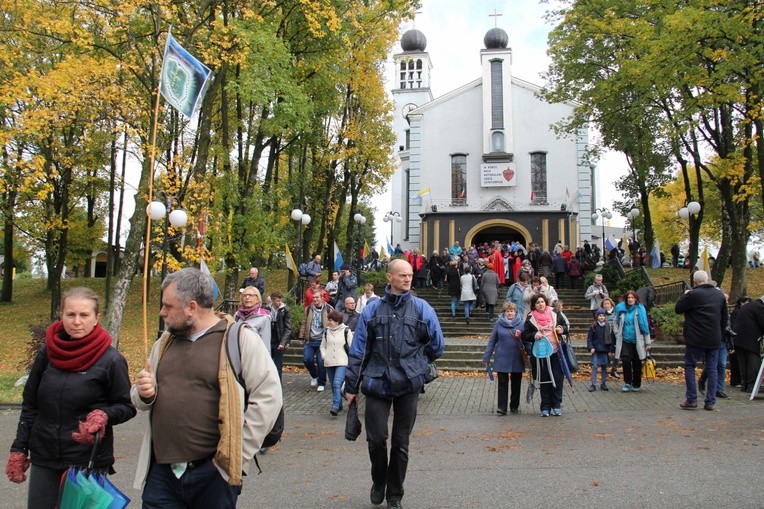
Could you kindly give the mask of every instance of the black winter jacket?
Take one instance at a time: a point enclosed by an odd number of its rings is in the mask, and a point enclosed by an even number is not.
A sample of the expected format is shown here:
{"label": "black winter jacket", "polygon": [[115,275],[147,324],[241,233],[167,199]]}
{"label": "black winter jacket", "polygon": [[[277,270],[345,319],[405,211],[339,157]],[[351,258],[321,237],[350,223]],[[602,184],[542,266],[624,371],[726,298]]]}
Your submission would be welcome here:
{"label": "black winter jacket", "polygon": [[708,349],[719,348],[722,344],[724,330],[728,324],[729,315],[725,296],[722,291],[708,284],[697,286],[681,297],[675,304],[675,313],[685,315],[684,334],[685,343],[691,346]]}
{"label": "black winter jacket", "polygon": [[109,418],[104,438],[101,442],[94,464],[95,468],[108,468],[114,463],[113,444],[113,426],[127,421],[136,415],[136,410],[130,400],[130,382],[126,359],[111,346],[86,372],[60,371],[49,362],[45,347],[39,352],[30,371],[23,395],[22,409],[16,437],[10,451],[30,452],[32,464],[49,468],[63,469],[73,465],[86,466],[92,450],[90,446],[79,444],[72,437],[72,433],[79,430],[79,421],[84,421],[89,412],[96,409],[102,410]]}
{"label": "black winter jacket", "polygon": [[[272,351],[279,346],[283,346],[286,347],[292,339],[292,323],[291,314],[287,305],[283,304],[276,312],[276,319],[271,321],[271,343]],[[273,317],[273,311],[272,307],[268,307],[271,311]]]}

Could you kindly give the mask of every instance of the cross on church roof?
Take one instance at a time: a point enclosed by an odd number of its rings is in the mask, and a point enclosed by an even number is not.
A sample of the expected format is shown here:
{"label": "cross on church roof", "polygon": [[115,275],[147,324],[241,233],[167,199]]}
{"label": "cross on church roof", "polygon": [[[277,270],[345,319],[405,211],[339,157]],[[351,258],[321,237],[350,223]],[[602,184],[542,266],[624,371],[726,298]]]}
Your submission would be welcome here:
{"label": "cross on church roof", "polygon": [[500,13],[495,9],[493,14],[489,14],[489,17],[494,17],[495,24],[495,28],[499,27],[498,26],[498,17],[504,15]]}
{"label": "cross on church roof", "polygon": [[415,30],[416,26],[416,15],[420,14],[423,12],[420,10],[416,10],[418,11],[414,11],[414,18],[412,22],[413,27]]}

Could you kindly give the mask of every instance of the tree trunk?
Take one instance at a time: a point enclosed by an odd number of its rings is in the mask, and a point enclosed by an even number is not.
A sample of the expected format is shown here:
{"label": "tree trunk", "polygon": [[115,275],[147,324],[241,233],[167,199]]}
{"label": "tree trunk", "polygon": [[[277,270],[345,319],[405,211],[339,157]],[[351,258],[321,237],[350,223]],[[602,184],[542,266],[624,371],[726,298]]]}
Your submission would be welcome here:
{"label": "tree trunk", "polygon": [[138,270],[147,224],[147,217],[145,211],[148,204],[146,200],[150,170],[148,156],[144,160],[137,192],[135,194],[136,205],[130,220],[130,229],[125,245],[125,250],[119,268],[109,304],[104,315],[104,325],[111,335],[113,347],[118,348],[122,318],[132,279]]}
{"label": "tree trunk", "polygon": [[[6,212],[4,215],[4,256],[3,267],[2,290],[0,294],[0,301],[5,302],[11,302],[13,290],[13,271],[14,263],[13,252],[14,228],[13,215]],[[8,203],[11,203],[11,199],[8,197]],[[16,193],[7,193],[10,195]],[[15,203],[15,198],[12,199]]]}

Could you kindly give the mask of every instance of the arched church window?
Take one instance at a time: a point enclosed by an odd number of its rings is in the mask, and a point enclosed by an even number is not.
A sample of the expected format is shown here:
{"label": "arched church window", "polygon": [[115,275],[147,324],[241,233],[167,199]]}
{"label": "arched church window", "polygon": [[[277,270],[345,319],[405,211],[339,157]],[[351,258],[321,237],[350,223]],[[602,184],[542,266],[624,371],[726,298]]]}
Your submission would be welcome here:
{"label": "arched church window", "polygon": [[466,154],[455,154],[451,156],[451,191],[452,197],[451,204],[455,206],[465,206],[467,202],[466,160]]}
{"label": "arched church window", "polygon": [[405,61],[401,61],[400,67],[402,71],[405,71],[407,67],[406,68],[406,63]]}
{"label": "arched church window", "polygon": [[418,59],[416,63],[416,68],[418,69],[422,69],[422,60],[420,59]]}
{"label": "arched church window", "polygon": [[414,60],[409,60],[408,65],[408,69],[413,70],[415,65],[413,61]]}
{"label": "arched church window", "polygon": [[530,154],[531,162],[531,184],[532,188],[531,195],[531,203],[535,205],[547,205],[547,167],[546,158],[547,154],[544,152],[534,152]]}

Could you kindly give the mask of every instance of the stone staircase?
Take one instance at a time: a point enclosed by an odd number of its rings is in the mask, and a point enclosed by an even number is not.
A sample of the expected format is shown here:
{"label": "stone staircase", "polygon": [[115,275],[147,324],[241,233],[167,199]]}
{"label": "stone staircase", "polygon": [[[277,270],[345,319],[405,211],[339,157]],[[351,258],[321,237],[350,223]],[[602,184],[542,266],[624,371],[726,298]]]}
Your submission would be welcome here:
{"label": "stone staircase", "polygon": [[[467,371],[483,369],[482,356],[488,339],[494,326],[487,318],[484,309],[473,309],[470,325],[466,324],[463,308],[460,304],[455,319],[451,317],[450,298],[446,290],[428,288],[416,290],[418,296],[427,300],[437,313],[446,341],[444,355],[436,362],[440,369],[455,371]],[[580,364],[589,364],[590,355],[586,348],[586,340],[587,330],[593,319],[588,302],[583,296],[585,288],[555,288],[564,305],[564,312],[570,323],[570,336]],[[661,368],[683,366],[684,347],[673,343],[655,342],[650,353]],[[302,349],[299,341],[292,341],[283,361],[288,365],[302,366]],[[496,315],[500,314],[507,290],[502,289],[497,302]]]}

